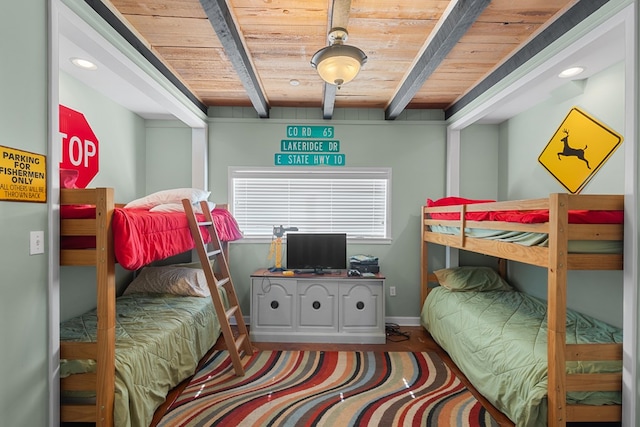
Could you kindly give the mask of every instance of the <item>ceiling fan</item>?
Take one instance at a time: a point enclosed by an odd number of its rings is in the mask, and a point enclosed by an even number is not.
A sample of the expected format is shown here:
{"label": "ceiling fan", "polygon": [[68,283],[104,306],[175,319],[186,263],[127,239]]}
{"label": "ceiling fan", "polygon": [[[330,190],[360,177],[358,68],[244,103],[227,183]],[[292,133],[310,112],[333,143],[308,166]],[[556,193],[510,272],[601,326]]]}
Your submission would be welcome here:
{"label": "ceiling fan", "polygon": [[351,0],[334,0],[332,5],[330,30],[328,36],[329,46],[322,48],[314,54],[311,60],[311,65],[316,69],[323,80],[328,83],[334,85],[338,88],[354,79],[359,72],[362,65],[366,64],[367,58],[365,53],[360,49],[354,46],[344,44],[348,37],[347,27],[351,5]]}

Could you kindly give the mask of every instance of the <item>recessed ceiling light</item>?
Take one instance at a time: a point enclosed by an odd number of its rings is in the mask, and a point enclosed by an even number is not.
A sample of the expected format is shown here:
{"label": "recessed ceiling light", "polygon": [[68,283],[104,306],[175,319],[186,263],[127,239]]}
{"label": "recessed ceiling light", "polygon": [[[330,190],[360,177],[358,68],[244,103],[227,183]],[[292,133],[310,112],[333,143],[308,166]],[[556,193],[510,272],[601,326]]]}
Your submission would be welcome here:
{"label": "recessed ceiling light", "polygon": [[97,65],[90,61],[85,59],[79,58],[71,58],[70,61],[76,66],[83,69],[88,70],[95,70],[97,69]]}
{"label": "recessed ceiling light", "polygon": [[563,78],[568,78],[576,76],[580,74],[584,71],[584,67],[578,66],[575,67],[567,68],[558,75],[558,77]]}
{"label": "recessed ceiling light", "polygon": [[291,86],[297,86],[301,83],[296,79],[291,79],[289,82]]}

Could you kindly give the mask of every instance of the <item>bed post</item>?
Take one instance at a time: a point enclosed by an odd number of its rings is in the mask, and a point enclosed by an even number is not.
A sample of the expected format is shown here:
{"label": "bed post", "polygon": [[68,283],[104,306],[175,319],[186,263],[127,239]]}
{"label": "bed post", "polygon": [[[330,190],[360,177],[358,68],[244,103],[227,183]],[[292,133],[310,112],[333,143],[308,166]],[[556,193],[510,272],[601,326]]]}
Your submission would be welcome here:
{"label": "bed post", "polygon": [[506,280],[507,278],[507,260],[504,258],[498,258],[497,262],[498,266],[498,272],[501,277]]}
{"label": "bed post", "polygon": [[96,188],[96,264],[97,286],[97,350],[96,407],[96,426],[114,426],[115,363],[115,259],[113,247],[113,237],[111,227],[111,220],[114,209],[114,195],[112,188]]}
{"label": "bed post", "polygon": [[569,199],[567,194],[550,194],[549,203],[549,253],[548,276],[548,379],[548,426],[566,426],[566,357],[565,353],[566,339],[566,296],[567,266],[568,232],[568,207]]}
{"label": "bed post", "polygon": [[426,216],[423,205],[420,212],[421,224],[421,251],[421,275],[420,273],[421,281],[420,293],[421,301],[421,307],[425,300],[429,291],[428,266],[428,244],[425,238],[426,225],[425,222]]}

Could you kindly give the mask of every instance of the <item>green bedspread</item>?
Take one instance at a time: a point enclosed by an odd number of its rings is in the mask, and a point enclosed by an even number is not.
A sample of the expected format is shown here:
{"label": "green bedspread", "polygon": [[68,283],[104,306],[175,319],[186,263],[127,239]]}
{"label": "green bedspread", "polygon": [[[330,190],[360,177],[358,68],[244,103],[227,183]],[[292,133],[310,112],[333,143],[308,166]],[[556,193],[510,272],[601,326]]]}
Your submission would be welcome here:
{"label": "green bedspread", "polygon": [[[477,292],[451,292],[441,286],[431,291],[423,307],[421,318],[422,324],[445,350],[481,394],[519,426],[547,426],[547,333],[546,304],[540,300],[519,292],[501,291]],[[622,330],[573,311],[567,311],[567,343],[608,342],[622,342]],[[567,403],[602,404],[621,403],[621,394],[614,392],[581,392],[568,394]],[[601,372],[619,372],[622,366],[620,362],[570,362],[567,370],[573,373]]]}
{"label": "green bedspread", "polygon": [[[213,345],[220,334],[220,327],[210,298],[190,297],[161,294],[133,294],[117,298],[116,348],[115,407],[114,411],[115,425],[119,427],[148,426],[156,409],[164,402],[168,391],[193,374],[199,361]],[[60,334],[62,341],[96,341],[96,313],[93,311],[61,323]],[[95,364],[68,363],[61,361],[61,378],[76,372],[94,369]]]}

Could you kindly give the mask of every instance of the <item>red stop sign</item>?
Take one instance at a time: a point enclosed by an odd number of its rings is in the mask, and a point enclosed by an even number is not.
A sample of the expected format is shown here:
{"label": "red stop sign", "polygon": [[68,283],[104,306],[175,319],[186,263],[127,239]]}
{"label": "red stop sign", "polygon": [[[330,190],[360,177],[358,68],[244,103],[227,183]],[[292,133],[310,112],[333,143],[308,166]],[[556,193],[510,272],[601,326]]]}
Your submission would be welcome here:
{"label": "red stop sign", "polygon": [[[62,143],[62,161],[60,162],[61,176],[65,172],[73,172],[74,176],[77,172],[77,178],[74,186],[78,188],[86,188],[89,183],[97,174],[99,170],[99,147],[98,140],[83,114],[59,104],[59,117],[60,131]],[[69,186],[62,183],[64,188]]]}

